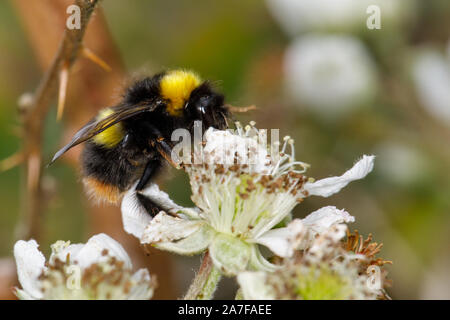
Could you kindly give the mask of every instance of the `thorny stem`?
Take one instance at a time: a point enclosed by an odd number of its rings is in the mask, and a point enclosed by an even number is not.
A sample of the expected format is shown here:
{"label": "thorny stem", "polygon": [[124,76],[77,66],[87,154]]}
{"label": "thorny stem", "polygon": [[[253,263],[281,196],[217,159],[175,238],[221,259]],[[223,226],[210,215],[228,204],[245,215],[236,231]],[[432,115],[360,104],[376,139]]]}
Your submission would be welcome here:
{"label": "thorny stem", "polygon": [[75,4],[79,6],[81,11],[81,28],[72,30],[66,29],[57,52],[50,67],[43,77],[34,95],[32,104],[25,110],[24,121],[24,155],[25,175],[27,182],[26,187],[26,191],[24,196],[25,210],[22,223],[19,227],[20,238],[39,238],[39,226],[43,209],[44,209],[42,183],[42,138],[44,127],[44,121],[50,105],[51,99],[54,97],[58,82],[60,72],[64,66],[70,67],[75,61],[79,53],[86,27],[99,0],[75,0]]}
{"label": "thorny stem", "polygon": [[184,300],[210,300],[213,296],[219,282],[221,278],[221,274],[219,270],[215,267],[213,262],[208,251],[205,252],[202,263],[198,272],[190,286],[187,293],[184,298]]}

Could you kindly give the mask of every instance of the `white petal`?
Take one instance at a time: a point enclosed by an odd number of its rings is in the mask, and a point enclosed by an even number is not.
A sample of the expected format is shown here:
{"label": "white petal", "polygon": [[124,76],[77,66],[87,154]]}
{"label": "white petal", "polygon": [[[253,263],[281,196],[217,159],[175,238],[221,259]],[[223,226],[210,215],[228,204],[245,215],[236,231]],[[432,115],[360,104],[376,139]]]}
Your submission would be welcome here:
{"label": "white petal", "polygon": [[[152,219],[150,215],[140,203],[137,198],[135,189],[136,183],[125,195],[122,201],[121,207],[123,224],[126,232],[131,234],[140,239],[142,237],[145,227],[149,224]],[[160,190],[157,184],[152,183],[148,187],[141,191],[139,191],[140,194],[150,199],[162,209],[169,212],[174,212],[183,209],[175,203],[169,198],[168,194]]]}
{"label": "white petal", "polygon": [[318,236],[328,234],[333,227],[339,226],[343,223],[349,223],[355,221],[354,217],[349,214],[344,210],[340,210],[333,206],[328,206],[320,209],[310,214],[305,218],[302,221],[307,230],[307,232],[303,242],[299,246],[300,249],[305,249],[311,247]]}
{"label": "white petal", "polygon": [[268,272],[272,272],[278,269],[280,267],[276,265],[271,263],[263,257],[258,247],[256,246],[252,246],[252,251],[250,260],[249,265],[251,270],[259,270]]}
{"label": "white petal", "polygon": [[303,219],[302,220],[304,225],[315,233],[320,234],[327,230],[332,226],[337,224],[346,223],[350,223],[355,221],[354,217],[344,210],[340,210],[333,206],[328,206],[319,209],[313,212]]}
{"label": "white petal", "polygon": [[38,299],[32,296],[27,292],[24,290],[19,289],[15,288],[14,291],[15,294],[19,300],[36,300]]}
{"label": "white petal", "polygon": [[142,268],[135,272],[132,277],[132,280],[138,283],[132,287],[129,294],[127,298],[129,300],[149,300],[153,295],[154,287],[153,289],[152,284],[150,281],[150,275],[147,269]]}
{"label": "white petal", "polygon": [[66,241],[59,240],[52,245],[52,253],[49,260],[50,263],[54,263],[54,260],[57,258],[63,262],[67,261],[68,258],[70,262],[73,262],[75,257],[77,256],[79,252],[84,246],[84,244],[70,244],[70,241],[64,242]]}
{"label": "white petal", "polygon": [[181,215],[186,218],[189,219],[195,220],[200,219],[200,215],[201,211],[199,208],[195,207],[189,208],[184,207],[182,208],[176,212],[179,215]]}
{"label": "white petal", "polygon": [[292,256],[294,252],[298,247],[303,240],[305,235],[306,231],[305,227],[300,219],[295,219],[289,223],[287,227],[274,229],[270,230],[254,241],[267,247],[277,255],[281,257],[288,257]]}
{"label": "white petal", "polygon": [[170,242],[161,242],[154,245],[159,249],[169,251],[177,254],[186,255],[191,255],[198,254],[202,252],[207,249],[211,242],[215,234],[215,232],[210,227],[205,224],[198,230],[187,237],[181,240]]}
{"label": "white petal", "polygon": [[182,208],[170,199],[168,194],[163,191],[161,191],[156,183],[152,183],[151,185],[146,188],[142,191],[140,193],[149,198],[154,202],[162,209],[166,211],[176,211],[181,209]]}
{"label": "white petal", "polygon": [[[91,237],[88,241],[84,246],[72,260],[77,261],[81,268],[85,268],[89,266],[94,263],[102,262],[112,256],[125,263],[125,267],[131,269],[132,265],[131,261],[128,255],[119,242],[118,242],[107,235],[102,233]],[[104,252],[107,249],[107,254],[105,257]]]}
{"label": "white petal", "polygon": [[370,156],[364,155],[362,159],[357,162],[351,169],[345,172],[342,176],[336,177],[332,177],[323,179],[313,182],[308,182],[303,186],[304,190],[308,192],[308,195],[315,195],[319,196],[328,197],[338,192],[348,184],[352,181],[364,178],[367,174],[371,172],[373,168],[375,155]]}
{"label": "white petal", "polygon": [[131,234],[139,239],[141,238],[145,228],[151,221],[151,216],[145,209],[138,201],[134,188],[131,188],[125,195],[122,201],[121,208],[122,216],[122,220],[124,229],[127,233]]}
{"label": "white petal", "polygon": [[331,245],[338,243],[341,239],[345,237],[347,229],[347,226],[344,224],[336,224],[324,232],[318,237],[314,239],[310,248],[308,252],[316,254],[313,257],[319,261],[323,255],[329,254],[329,250],[334,251],[336,250]]}
{"label": "white petal", "polygon": [[19,293],[26,297],[32,297],[36,299],[41,299],[43,296],[39,283],[38,278],[45,269],[45,257],[38,249],[38,243],[34,240],[27,241],[19,240],[14,247],[14,254],[17,267],[17,272],[19,281],[22,286],[24,292]]}
{"label": "white petal", "polygon": [[[346,236],[346,232],[348,228],[347,225],[343,224],[338,224],[329,229],[329,230],[327,234],[327,237],[331,238],[334,243],[336,243],[343,239]],[[363,256],[359,255],[358,259],[361,259],[362,257]]]}
{"label": "white petal", "polygon": [[148,187],[141,191],[139,193],[143,195],[150,199],[162,209],[166,211],[176,211],[181,209],[182,207],[179,206],[169,198],[168,194],[160,190],[157,184],[153,183],[148,186]]}
{"label": "white petal", "polygon": [[150,244],[162,242],[170,242],[186,238],[187,237],[200,229],[204,222],[197,220],[188,220],[175,217],[169,215],[164,212],[161,212],[156,215],[145,229],[141,241],[142,244]]}
{"label": "white petal", "polygon": [[242,290],[243,298],[246,300],[270,300],[274,299],[274,295],[266,284],[266,280],[267,274],[264,272],[250,272],[242,272],[237,276],[237,280]]}

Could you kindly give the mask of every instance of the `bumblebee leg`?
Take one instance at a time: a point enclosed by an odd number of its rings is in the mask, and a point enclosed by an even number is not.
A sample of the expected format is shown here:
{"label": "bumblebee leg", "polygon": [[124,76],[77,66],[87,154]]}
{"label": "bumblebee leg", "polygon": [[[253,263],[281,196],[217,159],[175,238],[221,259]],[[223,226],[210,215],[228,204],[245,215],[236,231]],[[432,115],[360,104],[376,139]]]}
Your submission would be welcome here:
{"label": "bumblebee leg", "polygon": [[136,196],[141,206],[142,205],[145,209],[147,213],[149,213],[152,218],[156,216],[162,209],[154,202],[149,198],[143,195],[137,191],[136,194]]}
{"label": "bumblebee leg", "polygon": [[151,179],[160,167],[161,163],[159,159],[152,159],[147,162],[147,163],[143,173],[135,189],[137,191],[143,190],[147,184]]}
{"label": "bumblebee leg", "polygon": [[172,166],[178,169],[179,169],[179,165],[173,160],[171,155],[172,151],[172,146],[167,142],[166,141],[159,129],[153,126],[154,125],[147,124],[147,127],[153,136],[149,141],[149,145],[150,144],[156,148],[157,150],[165,160],[169,162]]}
{"label": "bumblebee leg", "polygon": [[150,181],[161,165],[161,161],[157,159],[149,160],[139,181],[135,188],[136,192],[136,196],[139,202],[152,217],[153,217],[162,209],[150,199],[139,192],[144,189],[149,181]]}
{"label": "bumblebee leg", "polygon": [[179,164],[173,159],[172,158],[172,149],[170,145],[162,138],[158,138],[156,144],[156,148],[161,155],[167,161],[174,167],[178,169],[179,169]]}

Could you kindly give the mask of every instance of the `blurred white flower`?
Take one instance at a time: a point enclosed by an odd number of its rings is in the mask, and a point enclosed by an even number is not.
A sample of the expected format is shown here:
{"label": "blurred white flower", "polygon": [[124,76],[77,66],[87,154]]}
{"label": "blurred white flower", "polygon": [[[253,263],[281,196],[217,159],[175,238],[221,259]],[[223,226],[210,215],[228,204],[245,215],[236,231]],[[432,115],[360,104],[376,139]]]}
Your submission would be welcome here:
{"label": "blurred white flower", "polygon": [[361,262],[368,259],[364,255],[351,252],[345,250],[341,242],[347,228],[345,224],[337,224],[331,226],[315,237],[310,247],[294,258],[286,260],[279,269],[272,273],[261,271],[254,272],[246,271],[239,274],[237,279],[242,291],[243,298],[252,300],[281,299],[326,300],[361,299],[375,299],[383,294],[382,287],[376,288],[370,285],[369,279],[370,275],[361,268]]}
{"label": "blurred white flower", "polygon": [[428,168],[426,160],[423,154],[418,150],[410,146],[403,144],[391,142],[386,142],[376,147],[378,157],[378,169],[385,177],[387,179],[391,180],[400,184],[409,185],[412,183],[416,182],[427,175],[427,170]]}
{"label": "blurred white flower", "polygon": [[366,21],[370,15],[365,12],[370,5],[376,5],[380,7],[382,28],[397,24],[403,21],[414,11],[415,5],[415,0],[266,0],[267,4],[270,11],[281,26],[287,33],[293,36],[303,32],[323,30],[351,31],[353,30],[358,31],[366,28]]}
{"label": "blurred white flower", "polygon": [[439,121],[441,121],[445,124],[450,126],[450,57],[445,56],[436,50],[430,49],[421,52],[416,58],[412,67],[412,73],[417,92],[422,105],[429,113]]}
{"label": "blurred white flower", "polygon": [[327,118],[331,118],[348,113],[355,108],[360,106],[372,98],[377,87],[376,76],[374,65],[364,45],[357,38],[341,35],[309,35],[295,40],[289,47],[285,56],[284,69],[288,92],[299,104],[309,107],[316,113]]}
{"label": "blurred white flower", "polygon": [[21,240],[14,245],[14,254],[16,262],[18,276],[22,289],[16,289],[16,294],[20,299],[33,300],[39,299],[48,300],[78,300],[93,299],[97,300],[108,299],[118,300],[123,299],[135,300],[148,299],[152,297],[155,284],[150,278],[148,270],[141,269],[133,273],[130,258],[119,243],[105,234],[99,234],[90,238],[86,244],[70,244],[70,242],[58,241],[52,245],[52,253],[47,263],[44,256],[38,249],[38,243],[34,240],[25,241]]}
{"label": "blurred white flower", "polygon": [[[240,271],[248,269],[265,270],[272,270],[276,267],[264,259],[259,250],[259,244],[266,246],[278,256],[286,257],[291,255],[295,249],[306,246],[308,241],[325,228],[338,223],[349,222],[354,219],[344,211],[331,207],[322,208],[304,219],[295,219],[285,227],[275,228],[289,218],[292,209],[308,195],[330,196],[344,187],[351,181],[363,178],[373,169],[373,156],[365,156],[343,175],[316,181],[308,180],[303,174],[307,166],[302,162],[295,160],[293,140],[287,137],[281,149],[276,155],[268,156],[267,146],[250,144],[250,151],[265,150],[266,157],[256,158],[256,162],[251,165],[232,160],[230,164],[215,164],[211,162],[199,164],[184,164],[185,169],[189,176],[192,192],[192,199],[198,208],[177,210],[179,217],[173,217],[161,211],[149,224],[142,208],[132,205],[121,205],[125,230],[140,238],[142,243],[151,245],[180,254],[192,255],[208,249],[215,266],[226,274],[233,275]],[[249,126],[245,130],[241,128],[233,134],[211,129],[205,135],[204,159],[217,159],[218,153],[223,152],[219,146],[230,146],[226,151],[240,159],[248,146],[249,132],[257,129]],[[132,191],[124,197],[124,202],[134,196]],[[217,143],[218,139],[225,139],[221,144]],[[290,146],[291,154],[287,151]]]}

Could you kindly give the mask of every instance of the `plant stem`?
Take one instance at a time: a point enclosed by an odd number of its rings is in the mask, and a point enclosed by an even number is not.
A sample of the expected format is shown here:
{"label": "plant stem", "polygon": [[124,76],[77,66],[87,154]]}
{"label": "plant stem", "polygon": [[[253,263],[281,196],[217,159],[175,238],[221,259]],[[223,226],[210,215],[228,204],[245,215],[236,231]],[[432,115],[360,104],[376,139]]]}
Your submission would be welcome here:
{"label": "plant stem", "polygon": [[25,191],[23,196],[24,210],[23,216],[18,227],[18,239],[39,239],[41,222],[45,196],[42,186],[42,172],[44,167],[42,156],[43,135],[46,117],[52,100],[58,87],[61,71],[65,68],[69,69],[74,63],[79,55],[80,50],[87,25],[99,0],[75,0],[73,3],[79,7],[81,16],[80,27],[72,30],[65,28],[61,42],[50,66],[42,78],[34,94],[32,103],[27,108],[23,110],[23,136],[24,144],[23,149],[24,175],[26,179],[26,184]]}
{"label": "plant stem", "polygon": [[184,300],[210,300],[213,296],[219,282],[221,278],[221,274],[219,270],[215,267],[213,262],[208,251],[205,252],[202,263],[198,272],[190,286],[187,293],[184,298]]}

